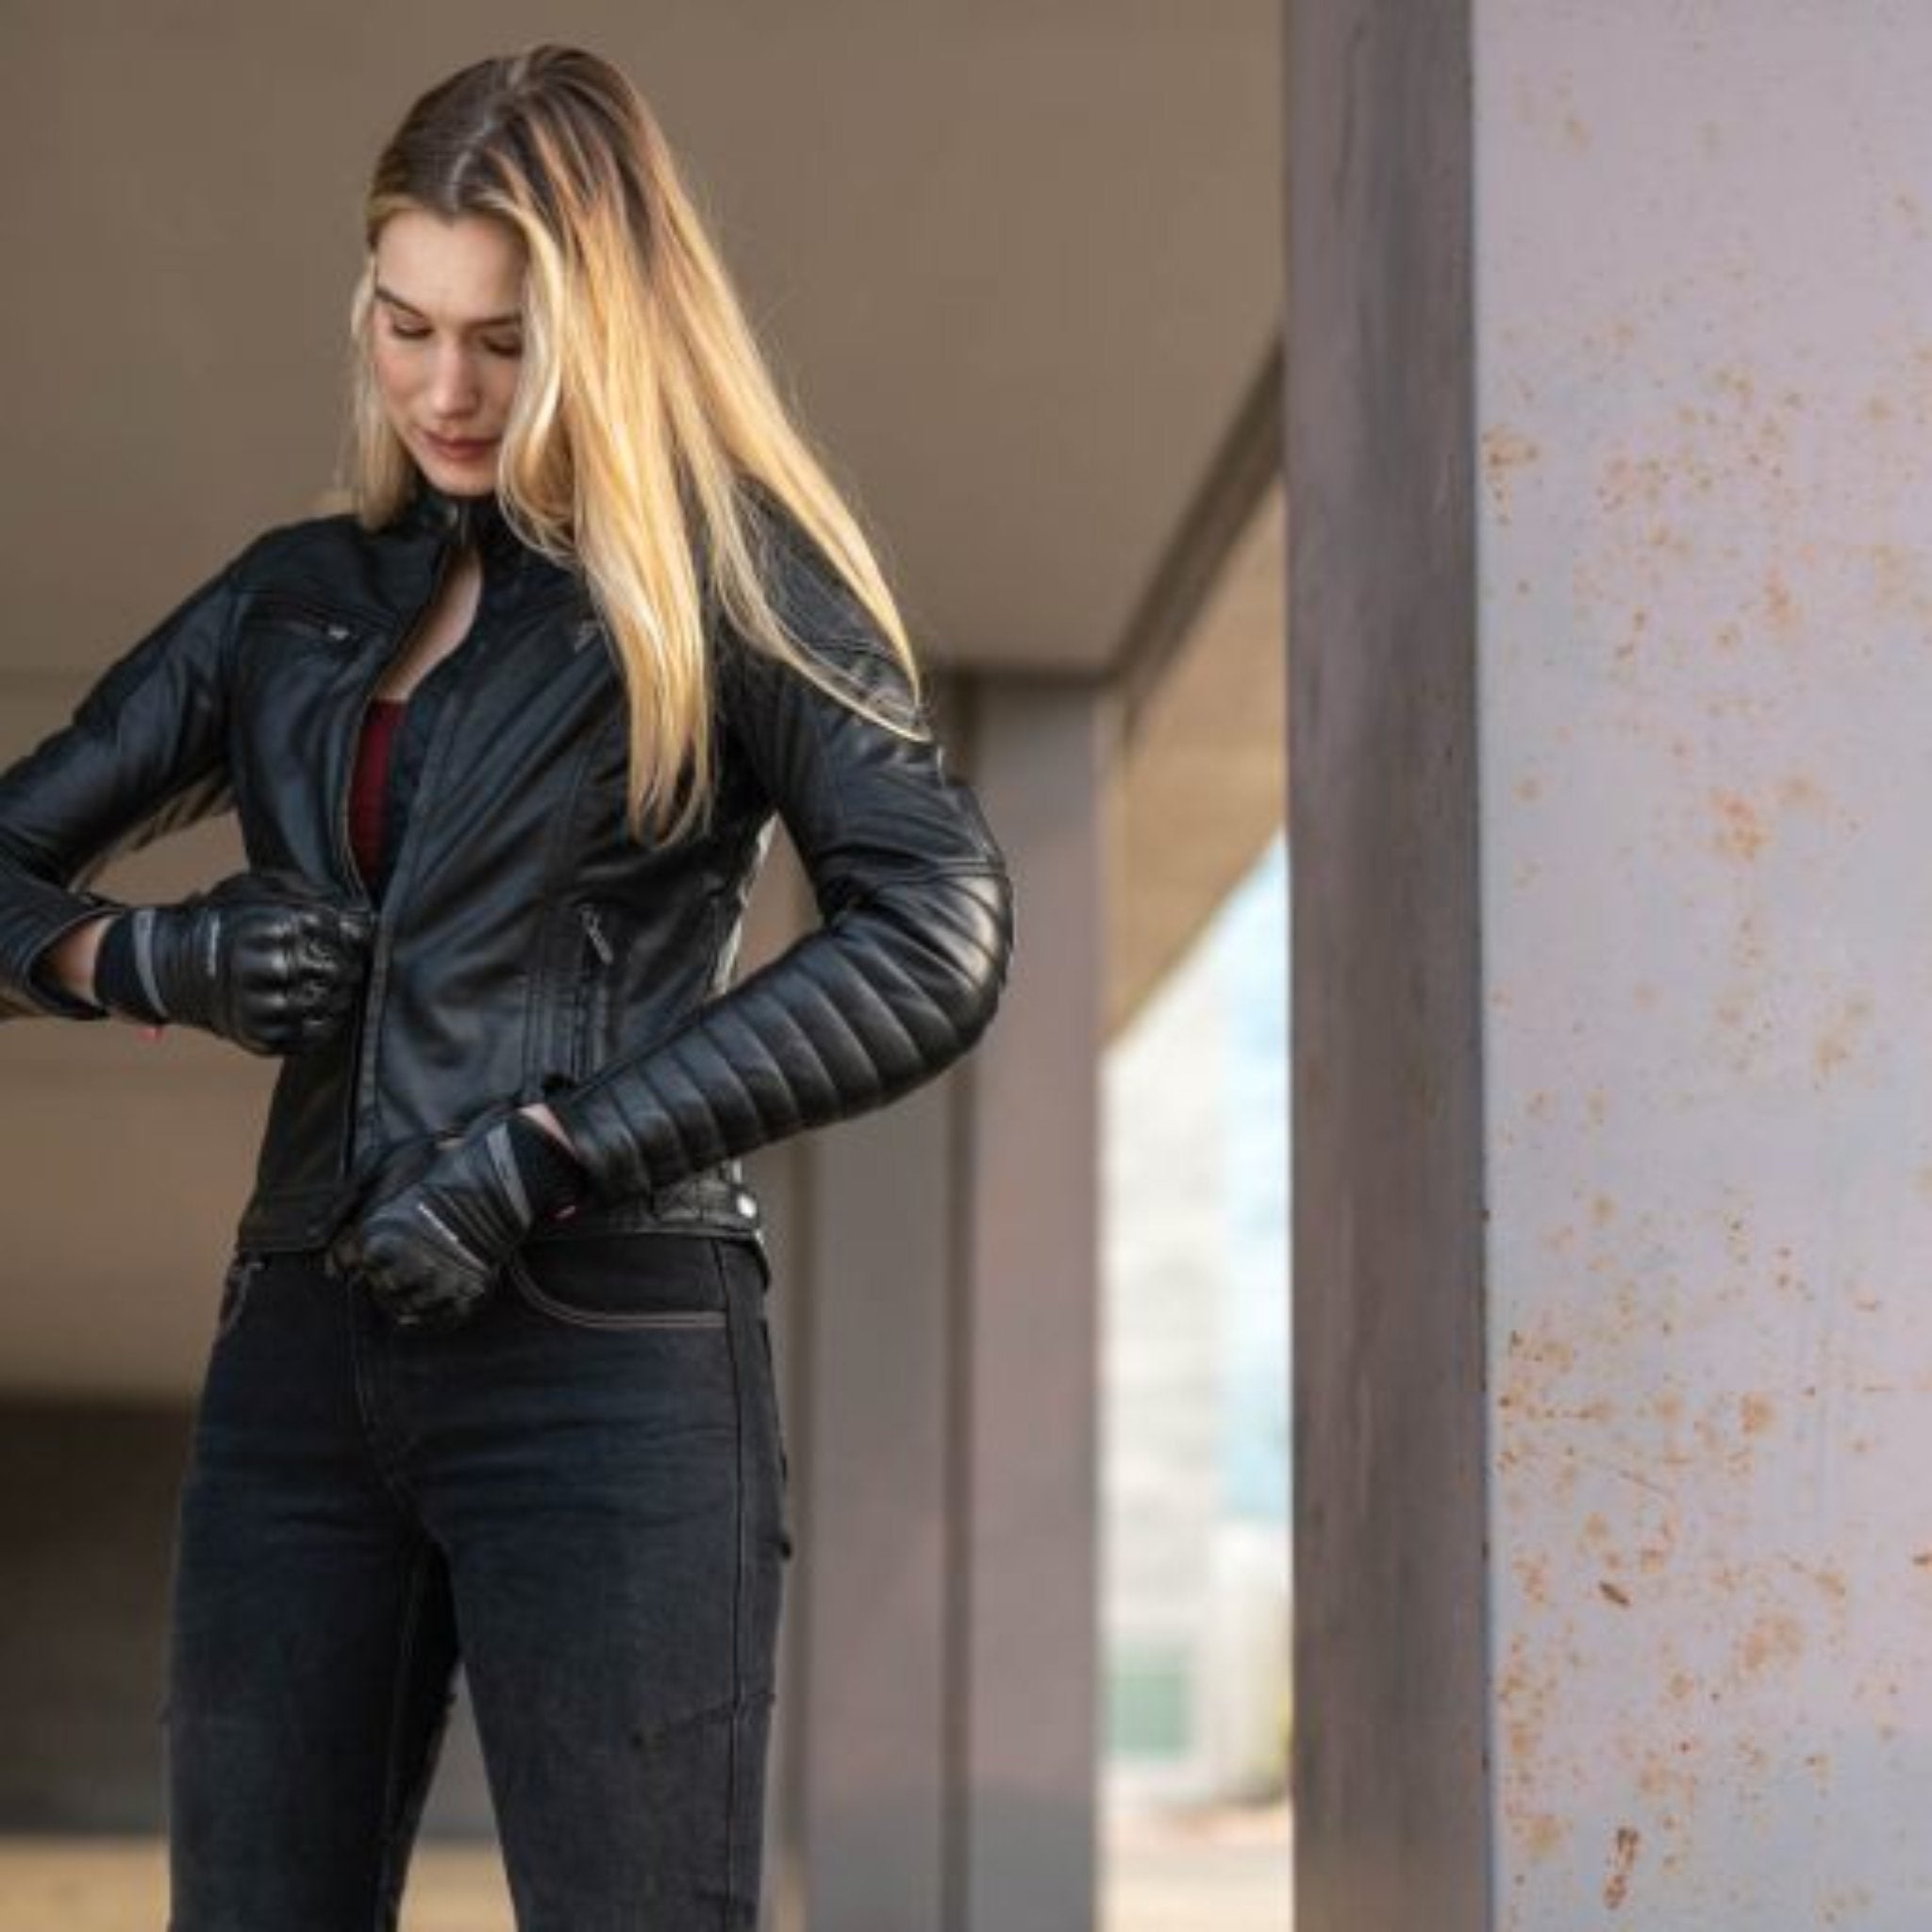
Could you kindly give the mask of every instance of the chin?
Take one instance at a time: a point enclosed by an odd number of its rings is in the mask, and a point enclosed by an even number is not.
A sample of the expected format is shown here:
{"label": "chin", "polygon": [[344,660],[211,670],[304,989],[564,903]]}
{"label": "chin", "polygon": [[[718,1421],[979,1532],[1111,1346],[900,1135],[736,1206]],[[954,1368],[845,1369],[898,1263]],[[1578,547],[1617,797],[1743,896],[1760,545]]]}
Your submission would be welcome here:
{"label": "chin", "polygon": [[496,480],[498,453],[494,450],[474,461],[457,461],[426,448],[416,452],[419,465],[433,483],[449,493],[480,493],[493,488]]}

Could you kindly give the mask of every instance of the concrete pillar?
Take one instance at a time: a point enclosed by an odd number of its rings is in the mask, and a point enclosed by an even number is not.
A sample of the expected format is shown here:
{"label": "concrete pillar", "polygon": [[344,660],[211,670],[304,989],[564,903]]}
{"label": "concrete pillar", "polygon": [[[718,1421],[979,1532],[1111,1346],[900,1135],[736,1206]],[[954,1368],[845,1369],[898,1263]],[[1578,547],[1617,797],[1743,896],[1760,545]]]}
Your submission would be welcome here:
{"label": "concrete pillar", "polygon": [[1296,908],[1300,1917],[1305,1932],[1432,1926],[1919,1927],[1932,1915],[1932,1841],[1923,1820],[1932,1698],[1932,1339],[1922,1281],[1932,1241],[1924,823],[1932,802],[1928,418],[1932,15],[1900,5],[1500,0],[1415,10],[1393,0],[1307,0],[1291,10],[1290,501]]}
{"label": "concrete pillar", "polygon": [[1093,685],[1047,679],[987,679],[981,688],[974,760],[989,812],[1017,863],[1020,905],[1012,1000],[973,1078],[963,1224],[967,1284],[957,1313],[961,1396],[955,1554],[959,1592],[958,1714],[955,1757],[961,1808],[950,1932],[1090,1932],[1095,1915],[1098,1722],[1098,1114],[1105,849],[1100,806],[1107,739],[1107,701]]}
{"label": "concrete pillar", "polygon": [[1480,1096],[1465,30],[1458,6],[1309,0],[1290,9],[1288,429],[1293,1149],[1296,1896],[1302,1932],[1475,1932],[1486,1924]]}
{"label": "concrete pillar", "polygon": [[773,1922],[778,1932],[997,1932],[1021,1925],[1085,1932],[1093,1914],[1097,1625],[1094,1603],[1097,1043],[1099,1033],[1099,704],[1089,686],[979,677],[948,689],[940,717],[950,758],[971,777],[1013,867],[1020,905],[1014,975],[997,1024],[967,1063],[887,1111],[850,1122],[765,1158],[759,1183],[774,1220],[774,1320],[791,1464],[797,1549],[790,1583],[775,1759]]}

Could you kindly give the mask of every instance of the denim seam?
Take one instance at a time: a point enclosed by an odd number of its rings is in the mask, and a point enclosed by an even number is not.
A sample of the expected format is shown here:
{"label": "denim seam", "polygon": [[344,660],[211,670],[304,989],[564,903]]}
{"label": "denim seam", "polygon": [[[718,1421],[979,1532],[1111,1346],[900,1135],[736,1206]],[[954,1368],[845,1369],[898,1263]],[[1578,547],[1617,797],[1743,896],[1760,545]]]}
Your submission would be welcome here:
{"label": "denim seam", "polygon": [[430,1554],[426,1547],[419,1546],[412,1557],[400,1641],[384,1763],[383,1795],[384,1816],[374,1926],[375,1932],[390,1932],[395,1923],[394,1867],[399,1821],[396,1761],[403,1724],[403,1710],[408,1696]]}
{"label": "denim seam", "polygon": [[758,1703],[769,1704],[774,1701],[774,1688],[769,1681],[761,1680],[744,1691],[700,1708],[641,1729],[634,1734],[634,1742],[648,1747],[682,1731],[726,1720],[735,1720],[742,1710]]}
{"label": "denim seam", "polygon": [[714,1244],[712,1257],[727,1316],[725,1334],[731,1358],[734,1405],[735,1495],[735,1569],[732,1617],[732,1717],[727,1728],[725,1846],[723,1879],[721,1928],[730,1932],[737,1892],[737,1846],[741,1717],[746,1690],[742,1656],[745,1624],[743,1598],[747,1582],[744,1448],[745,1416],[744,1377],[737,1323],[730,1319],[739,1309],[720,1252]]}
{"label": "denim seam", "polygon": [[391,1471],[378,1446],[363,1347],[356,1329],[356,1295],[362,1291],[357,1283],[344,1283],[341,1300],[361,1436],[370,1467],[399,1518],[412,1528],[419,1526],[417,1510],[408,1488]]}

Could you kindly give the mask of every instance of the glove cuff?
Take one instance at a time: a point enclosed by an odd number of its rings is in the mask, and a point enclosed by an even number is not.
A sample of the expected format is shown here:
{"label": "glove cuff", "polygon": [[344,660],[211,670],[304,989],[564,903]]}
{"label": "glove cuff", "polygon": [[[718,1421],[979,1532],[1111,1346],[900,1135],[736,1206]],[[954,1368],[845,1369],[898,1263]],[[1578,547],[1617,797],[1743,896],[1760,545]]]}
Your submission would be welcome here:
{"label": "glove cuff", "polygon": [[558,1140],[522,1111],[509,1115],[508,1125],[511,1148],[536,1219],[548,1220],[577,1205],[589,1191],[589,1177],[584,1168]]}
{"label": "glove cuff", "polygon": [[154,980],[150,937],[146,927],[153,918],[153,908],[138,908],[114,917],[101,937],[94,967],[94,994],[98,1003],[118,1013],[153,1024],[166,1024],[172,1017],[162,1005]]}

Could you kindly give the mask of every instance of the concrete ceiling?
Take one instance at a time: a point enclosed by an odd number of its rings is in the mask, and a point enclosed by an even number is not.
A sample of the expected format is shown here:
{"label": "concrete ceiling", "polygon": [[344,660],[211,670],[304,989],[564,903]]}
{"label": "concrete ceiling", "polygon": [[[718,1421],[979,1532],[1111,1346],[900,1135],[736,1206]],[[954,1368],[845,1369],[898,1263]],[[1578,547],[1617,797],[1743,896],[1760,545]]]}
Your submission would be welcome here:
{"label": "concrete ceiling", "polygon": [[[355,214],[372,154],[414,93],[460,61],[543,38],[582,41],[621,61],[653,99],[799,412],[880,542],[919,639],[937,665],[1104,682],[1121,713],[1108,1012],[1117,1024],[1278,821],[1278,706],[1264,659],[1281,655],[1279,499],[1267,494],[1255,426],[1278,396],[1280,71],[1276,0],[1016,0],[612,5],[246,8],[235,0],[12,0],[0,13],[0,235],[9,270],[0,321],[13,458],[0,475],[0,554],[10,620],[0,634],[0,761],[57,724],[104,665],[264,524],[307,513],[332,480],[341,422],[342,326],[360,248]],[[0,1028],[0,1132],[9,1257],[0,1278],[0,1372],[11,1387],[178,1393],[194,1383],[208,1306],[274,1071],[208,1040],[49,1024]],[[134,856],[106,880],[127,898],[169,897],[240,862],[230,820]],[[113,1206],[75,1239],[84,1168]]]}
{"label": "concrete ceiling", "polygon": [[109,6],[80,0],[10,0],[0,15],[0,166],[15,188],[0,206],[9,299],[0,308],[15,458],[0,481],[0,551],[13,615],[0,660],[12,673],[89,667],[267,520],[304,513],[329,481],[339,444],[342,327],[360,249],[356,212],[373,154],[416,92],[460,62],[542,38],[581,41],[620,61],[653,101],[802,416],[879,538],[920,636],[937,659],[1028,671],[1103,671],[1277,331],[1280,309],[1278,0],[977,0],[971,6],[904,0],[658,0],[658,4],[245,7],[233,0]]}

